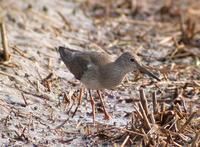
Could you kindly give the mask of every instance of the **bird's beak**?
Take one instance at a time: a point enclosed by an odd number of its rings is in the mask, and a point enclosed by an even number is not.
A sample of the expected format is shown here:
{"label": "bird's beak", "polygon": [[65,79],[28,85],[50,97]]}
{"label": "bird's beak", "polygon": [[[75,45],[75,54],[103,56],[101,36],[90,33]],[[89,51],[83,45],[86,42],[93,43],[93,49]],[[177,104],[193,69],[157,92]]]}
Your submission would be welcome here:
{"label": "bird's beak", "polygon": [[137,64],[139,71],[145,74],[146,74],[151,77],[157,80],[157,81],[161,81],[156,75],[151,72],[146,68],[142,65],[137,62],[136,64]]}

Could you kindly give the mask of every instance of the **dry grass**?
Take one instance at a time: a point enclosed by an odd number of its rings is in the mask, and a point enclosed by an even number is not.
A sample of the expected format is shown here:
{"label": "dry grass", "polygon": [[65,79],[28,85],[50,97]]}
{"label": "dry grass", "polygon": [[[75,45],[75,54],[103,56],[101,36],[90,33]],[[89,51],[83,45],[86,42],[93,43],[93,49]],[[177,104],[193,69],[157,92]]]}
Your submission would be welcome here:
{"label": "dry grass", "polygon": [[[146,1],[126,0],[91,0],[75,1],[37,0],[23,1],[2,0],[0,4],[1,37],[0,88],[0,144],[8,146],[23,145],[54,146],[58,145],[85,146],[99,145],[106,146],[186,146],[199,146],[200,142],[199,136],[200,130],[200,70],[199,65],[200,61],[199,40],[200,20],[199,10],[200,4],[198,0],[164,0],[160,1],[152,0]],[[62,45],[68,46],[82,50],[104,51],[112,55],[118,55],[127,50],[136,53],[150,70],[160,74],[162,81],[157,83],[146,78],[137,73],[130,74],[122,85],[113,91],[104,91],[108,109],[113,117],[111,121],[103,121],[102,106],[97,102],[97,124],[93,127],[90,104],[85,93],[82,105],[78,99],[80,84],[61,63],[56,47]]]}

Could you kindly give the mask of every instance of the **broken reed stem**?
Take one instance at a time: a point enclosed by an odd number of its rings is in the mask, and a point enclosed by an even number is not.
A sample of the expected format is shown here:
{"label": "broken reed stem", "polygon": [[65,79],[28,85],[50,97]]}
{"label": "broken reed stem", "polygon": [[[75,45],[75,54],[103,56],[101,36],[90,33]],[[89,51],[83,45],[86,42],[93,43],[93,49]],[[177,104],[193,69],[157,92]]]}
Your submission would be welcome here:
{"label": "broken reed stem", "polygon": [[181,109],[179,104],[177,103],[174,108],[174,110],[181,119],[183,119],[184,118],[183,113]]}
{"label": "broken reed stem", "polygon": [[154,91],[152,95],[153,103],[153,110],[154,114],[157,114],[158,112],[158,103],[156,95],[156,91]]}
{"label": "broken reed stem", "polygon": [[0,71],[0,75],[2,75],[7,76],[12,78],[17,79],[17,76],[12,74],[7,73],[2,71]]}
{"label": "broken reed stem", "polygon": [[197,112],[193,112],[190,116],[185,123],[184,125],[183,123],[183,125],[179,131],[179,133],[184,131],[184,130],[186,127],[191,121],[195,116]]}
{"label": "broken reed stem", "polygon": [[78,98],[78,103],[76,108],[73,114],[72,115],[72,119],[74,117],[78,109],[82,102],[82,98],[84,93],[84,89],[82,88],[81,87]]}
{"label": "broken reed stem", "polygon": [[146,114],[147,116],[149,114],[148,105],[147,101],[144,91],[143,87],[142,89],[141,87],[139,91],[140,93],[140,100]]}
{"label": "broken reed stem", "polygon": [[180,90],[176,87],[174,95],[172,99],[173,102],[179,98],[180,96]]}
{"label": "broken reed stem", "polygon": [[51,69],[52,65],[52,61],[51,58],[48,58],[48,66],[47,66],[49,70],[52,70],[52,67]]}
{"label": "broken reed stem", "polygon": [[155,118],[153,112],[151,112],[150,115],[150,120],[152,124],[156,124]]}
{"label": "broken reed stem", "polygon": [[61,17],[65,24],[66,25],[68,26],[69,30],[72,30],[72,27],[70,23],[63,14],[59,11],[57,11],[58,15]]}
{"label": "broken reed stem", "polygon": [[133,105],[133,106],[135,110],[138,115],[139,118],[142,119],[143,119],[142,115],[138,109],[137,109],[135,105]]}
{"label": "broken reed stem", "polygon": [[61,124],[54,128],[57,129],[58,129],[64,126],[64,124],[68,122],[69,118],[68,116],[68,118],[61,123]]}
{"label": "broken reed stem", "polygon": [[42,81],[46,81],[52,78],[54,74],[51,72],[47,77],[42,80]]}
{"label": "broken reed stem", "polygon": [[8,61],[10,59],[10,55],[8,49],[8,45],[7,34],[4,23],[2,22],[0,23],[1,33],[2,42],[3,52],[3,59],[4,61]]}
{"label": "broken reed stem", "polygon": [[[135,135],[143,137],[146,135],[144,134],[143,134],[140,132],[131,130],[124,128],[123,128],[116,126],[110,126],[113,128],[123,132],[126,132],[132,135]],[[97,125],[100,125],[104,127],[108,127],[108,125],[103,124],[105,123],[96,122]],[[92,123],[91,123],[92,125],[94,124]]]}
{"label": "broken reed stem", "polygon": [[141,127],[141,132],[146,135],[143,137],[143,140],[141,140],[144,144],[146,147],[148,142],[148,137],[144,129],[142,128]]}
{"label": "broken reed stem", "polygon": [[124,147],[126,143],[130,137],[128,134],[127,136],[123,142],[121,146],[122,147]]}
{"label": "broken reed stem", "polygon": [[185,36],[185,32],[184,29],[185,31],[184,26],[184,20],[183,15],[180,15],[179,19],[180,29],[180,30],[182,34],[181,33],[182,37]]}
{"label": "broken reed stem", "polygon": [[166,108],[165,107],[165,103],[161,103],[160,108],[161,106],[161,111],[160,109],[161,114],[161,118],[160,118],[162,122],[164,114]]}
{"label": "broken reed stem", "polygon": [[200,143],[199,141],[200,139],[199,135],[200,137],[200,132],[197,132],[194,139],[193,140],[191,147],[197,147],[198,145],[198,143]]}
{"label": "broken reed stem", "polygon": [[137,135],[143,137],[146,135],[144,134],[142,134],[142,133],[131,130],[129,130],[125,128],[121,128],[116,126],[112,126],[112,127],[121,131],[123,131],[129,133],[133,135]]}
{"label": "broken reed stem", "polygon": [[23,92],[21,94],[24,101],[24,103],[27,107],[28,104]]}
{"label": "broken reed stem", "polygon": [[27,58],[29,57],[25,54],[27,53],[25,53],[16,46],[14,46],[10,47],[23,57]]}
{"label": "broken reed stem", "polygon": [[151,128],[151,126],[146,114],[144,109],[140,101],[139,103],[139,108],[144,120],[144,124],[145,128],[149,131]]}

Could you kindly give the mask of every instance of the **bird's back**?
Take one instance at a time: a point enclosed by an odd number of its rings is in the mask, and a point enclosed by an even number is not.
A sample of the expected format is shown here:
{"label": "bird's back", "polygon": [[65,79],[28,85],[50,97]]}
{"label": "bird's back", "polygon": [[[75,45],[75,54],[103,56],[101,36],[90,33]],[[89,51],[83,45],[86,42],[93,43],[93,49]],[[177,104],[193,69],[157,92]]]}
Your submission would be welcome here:
{"label": "bird's back", "polygon": [[59,51],[61,58],[65,64],[72,74],[74,74],[75,77],[80,80],[84,73],[91,67],[97,68],[102,66],[106,64],[111,62],[110,58],[104,53],[94,52],[83,52],[63,47],[59,47]]}

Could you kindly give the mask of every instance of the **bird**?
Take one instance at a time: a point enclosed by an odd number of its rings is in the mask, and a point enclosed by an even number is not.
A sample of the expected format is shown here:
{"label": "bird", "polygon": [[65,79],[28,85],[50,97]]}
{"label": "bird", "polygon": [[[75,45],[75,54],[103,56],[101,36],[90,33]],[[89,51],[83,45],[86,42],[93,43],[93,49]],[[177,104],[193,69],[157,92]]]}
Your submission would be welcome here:
{"label": "bird", "polygon": [[[62,60],[71,73],[88,89],[89,93],[90,100],[92,108],[93,119],[93,123],[95,123],[95,102],[92,96],[91,91],[92,90],[96,90],[99,98],[103,107],[105,117],[104,118],[109,120],[111,118],[110,114],[106,110],[102,95],[101,95],[100,91],[106,89],[112,89],[118,86],[123,80],[126,74],[130,72],[135,72],[139,70],[141,72],[159,81],[161,80],[158,77],[148,70],[139,62],[138,57],[134,54],[130,52],[126,52],[122,53],[119,57],[114,60],[107,54],[102,52],[88,51],[81,51],[73,49],[72,49],[68,47],[59,46],[58,51]],[[82,95],[81,92],[80,95]]]}

